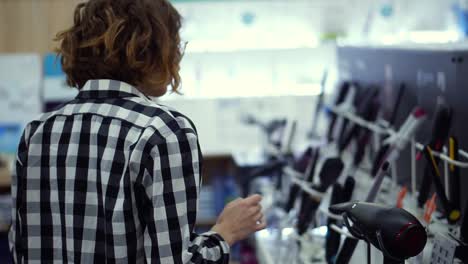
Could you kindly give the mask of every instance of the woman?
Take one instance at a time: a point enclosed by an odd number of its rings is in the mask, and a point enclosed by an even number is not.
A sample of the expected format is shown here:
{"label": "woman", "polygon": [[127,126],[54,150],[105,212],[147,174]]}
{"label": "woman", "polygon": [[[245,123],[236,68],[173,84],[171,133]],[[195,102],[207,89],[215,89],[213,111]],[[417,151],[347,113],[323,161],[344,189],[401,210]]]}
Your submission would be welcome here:
{"label": "woman", "polygon": [[202,157],[199,148],[195,127],[187,117],[167,107],[156,104],[148,97],[165,95],[167,85],[176,93],[180,83],[179,66],[182,55],[179,33],[181,17],[168,0],[91,0],[77,6],[74,16],[74,26],[59,34],[61,62],[69,85],[79,89],[78,96],[58,110],[45,114],[28,124],[20,142],[12,188],[13,202],[13,221],[10,233],[10,246],[16,263],[38,262],[53,263],[228,263],[230,245],[265,227],[259,203],[262,198],[257,195],[235,201],[227,205],[211,232],[199,235],[192,233],[196,219]]}

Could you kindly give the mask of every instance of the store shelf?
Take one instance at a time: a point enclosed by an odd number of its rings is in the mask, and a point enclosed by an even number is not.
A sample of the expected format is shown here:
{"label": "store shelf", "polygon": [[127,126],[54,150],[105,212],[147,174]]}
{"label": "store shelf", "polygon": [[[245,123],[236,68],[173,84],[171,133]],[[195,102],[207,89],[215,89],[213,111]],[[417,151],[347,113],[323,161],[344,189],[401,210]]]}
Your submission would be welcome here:
{"label": "store shelf", "polygon": [[10,187],[11,183],[11,177],[9,171],[10,170],[4,169],[0,169],[0,188],[5,187]]}
{"label": "store shelf", "polygon": [[247,53],[262,52],[287,52],[301,50],[315,50],[323,48],[333,47],[332,45],[320,44],[317,42],[312,42],[308,44],[298,45],[290,45],[282,46],[278,45],[260,46],[251,46],[239,47],[235,45],[225,45],[217,43],[212,43],[206,44],[202,43],[198,44],[196,41],[191,41],[185,52],[186,55],[211,54]]}

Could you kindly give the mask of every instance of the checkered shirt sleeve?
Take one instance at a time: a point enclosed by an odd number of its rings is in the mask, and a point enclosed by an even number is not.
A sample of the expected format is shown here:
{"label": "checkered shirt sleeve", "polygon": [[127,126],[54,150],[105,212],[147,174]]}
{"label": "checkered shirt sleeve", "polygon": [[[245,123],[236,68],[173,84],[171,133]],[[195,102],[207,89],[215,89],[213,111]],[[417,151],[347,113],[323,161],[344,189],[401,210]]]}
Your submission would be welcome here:
{"label": "checkered shirt sleeve", "polygon": [[229,263],[229,247],[222,237],[213,232],[198,235],[193,232],[194,226],[196,220],[197,204],[200,182],[200,154],[196,132],[190,129],[186,129],[167,135],[162,135],[150,127],[143,134],[134,151],[131,162],[133,165],[136,176],[138,198],[142,218],[146,226],[145,237],[145,255],[148,263]]}
{"label": "checkered shirt sleeve", "polygon": [[130,85],[113,80],[90,80],[80,91],[76,98],[55,111],[47,113],[34,120],[26,127],[18,148],[15,168],[12,179],[12,223],[9,234],[10,247],[15,263],[129,263],[194,264],[223,264],[229,261],[229,246],[218,233],[210,232],[198,235],[194,233],[201,180],[202,157],[195,128],[189,119],[176,111],[157,104]]}

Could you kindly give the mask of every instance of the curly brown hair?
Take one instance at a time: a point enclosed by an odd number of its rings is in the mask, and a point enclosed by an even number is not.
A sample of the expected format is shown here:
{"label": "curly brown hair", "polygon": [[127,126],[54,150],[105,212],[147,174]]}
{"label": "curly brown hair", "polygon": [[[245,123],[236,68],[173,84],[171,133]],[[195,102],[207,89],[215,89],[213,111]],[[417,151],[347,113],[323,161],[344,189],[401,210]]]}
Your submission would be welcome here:
{"label": "curly brown hair", "polygon": [[57,52],[61,59],[62,68],[66,74],[68,85],[81,89],[88,80],[95,79],[112,79],[122,81],[138,87],[141,91],[148,95],[159,96],[165,93],[169,84],[176,93],[180,84],[179,65],[183,55],[179,33],[181,26],[181,16],[168,0],[89,0],[88,2],[79,4],[74,13],[74,25],[69,29],[57,34],[56,40],[61,42]]}

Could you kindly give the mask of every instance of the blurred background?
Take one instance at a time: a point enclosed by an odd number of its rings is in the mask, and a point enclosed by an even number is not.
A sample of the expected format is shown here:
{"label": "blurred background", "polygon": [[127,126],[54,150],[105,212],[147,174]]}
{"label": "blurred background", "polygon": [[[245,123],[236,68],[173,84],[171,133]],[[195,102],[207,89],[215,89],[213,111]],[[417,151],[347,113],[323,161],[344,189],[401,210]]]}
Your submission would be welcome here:
{"label": "blurred background", "polygon": [[[239,167],[246,167],[261,162],[265,148],[265,129],[257,124],[275,119],[296,120],[295,135],[290,148],[299,152],[311,139],[311,135],[324,131],[325,122],[313,118],[318,98],[331,98],[340,79],[337,47],[351,45],[385,47],[404,45],[415,47],[462,45],[468,33],[468,1],[460,0],[171,0],[183,17],[182,39],[188,43],[181,67],[182,95],[168,94],[158,99],[160,103],[172,106],[191,118],[197,126],[203,153],[206,162],[198,226],[200,230],[209,228],[226,202],[242,193],[238,179]],[[42,112],[51,110],[74,97],[77,91],[65,86],[65,78],[53,52],[58,43],[53,40],[57,32],[71,26],[73,9],[82,0],[0,0],[0,192],[0,229],[3,233],[0,255],[7,256],[6,232],[10,219],[10,203],[9,190],[12,160],[24,125]],[[232,259],[246,263],[255,263],[256,254],[247,249],[235,248]]]}

